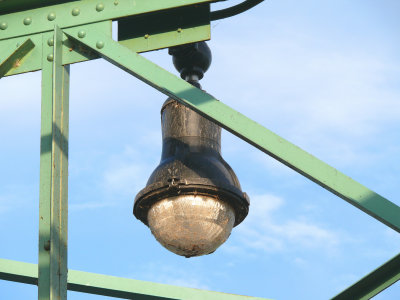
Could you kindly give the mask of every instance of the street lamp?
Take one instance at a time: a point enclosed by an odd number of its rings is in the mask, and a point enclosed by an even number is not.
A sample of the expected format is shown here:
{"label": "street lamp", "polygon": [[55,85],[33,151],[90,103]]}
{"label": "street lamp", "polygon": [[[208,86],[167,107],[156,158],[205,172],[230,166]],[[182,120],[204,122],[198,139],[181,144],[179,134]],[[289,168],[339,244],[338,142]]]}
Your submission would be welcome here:
{"label": "street lamp", "polygon": [[[161,111],[162,135],[163,141],[161,162],[151,175],[145,188],[138,193],[135,199],[133,214],[140,220],[149,227],[156,239],[166,248],[175,253],[186,257],[199,256],[212,253],[228,239],[233,227],[241,223],[248,214],[249,200],[246,194],[242,192],[239,182],[234,172],[221,156],[221,127],[205,118],[196,112],[173,99],[169,98],[163,105]],[[196,87],[201,88],[199,81],[211,63],[211,53],[205,41],[192,44],[170,48],[169,52],[173,57],[173,63],[184,79]]]}

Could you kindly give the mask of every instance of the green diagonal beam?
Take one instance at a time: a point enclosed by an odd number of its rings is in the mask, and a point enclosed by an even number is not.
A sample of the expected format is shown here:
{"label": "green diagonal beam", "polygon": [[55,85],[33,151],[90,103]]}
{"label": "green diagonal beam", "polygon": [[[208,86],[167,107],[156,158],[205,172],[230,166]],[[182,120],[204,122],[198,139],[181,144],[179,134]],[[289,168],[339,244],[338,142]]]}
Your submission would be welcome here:
{"label": "green diagonal beam", "polygon": [[370,299],[399,280],[400,280],[400,253],[390,260],[345,290],[330,300],[341,300],[354,299],[365,300]]}
{"label": "green diagonal beam", "polygon": [[[125,299],[146,300],[170,300],[174,299],[185,300],[262,300],[266,298],[260,298],[229,294],[183,287],[179,287],[170,285],[148,282],[105,275],[69,270],[68,273],[68,290]],[[0,279],[29,284],[37,284],[38,269],[36,264],[27,263],[4,259],[0,259]]]}
{"label": "green diagonal beam", "polygon": [[[141,56],[124,47],[104,34],[89,30],[84,38],[79,38],[77,30],[72,28],[64,31],[69,38],[78,42],[97,52],[100,56],[165,94],[190,107],[212,121],[289,167],[355,206],[400,233],[400,207],[371,190],[315,157],[238,112],[206,93],[188,83]],[[97,48],[98,42],[105,46],[100,49]]]}
{"label": "green diagonal beam", "polygon": [[0,50],[0,78],[4,76],[7,72],[21,63],[22,58],[26,56],[35,46],[31,39],[27,38],[19,45],[10,45],[10,48],[3,46]]}

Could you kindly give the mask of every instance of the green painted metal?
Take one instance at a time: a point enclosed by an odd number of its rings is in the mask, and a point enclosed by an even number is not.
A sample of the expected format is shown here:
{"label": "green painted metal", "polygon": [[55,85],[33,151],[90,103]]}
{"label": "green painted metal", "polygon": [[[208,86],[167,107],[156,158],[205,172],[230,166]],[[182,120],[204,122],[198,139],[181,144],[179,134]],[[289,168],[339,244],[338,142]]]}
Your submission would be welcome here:
{"label": "green painted metal", "polygon": [[21,262],[17,261],[4,259],[0,259],[0,279],[10,281],[22,283],[26,284],[30,284],[37,285],[38,279],[38,265],[34,264]]}
{"label": "green painted metal", "polygon": [[117,20],[125,17],[185,6],[212,2],[215,0],[112,0],[102,0],[102,9],[98,9],[99,0],[84,0],[77,1],[25,11],[18,12],[4,15],[0,15],[0,24],[6,24],[6,29],[0,31],[0,40],[21,36],[49,31],[53,29],[55,22],[59,27],[64,28],[98,22],[108,20]]}
{"label": "green painted metal", "polygon": [[122,19],[118,23],[118,41],[124,46],[129,48],[135,52],[143,52],[153,50],[189,43],[211,39],[210,28],[210,6],[207,2],[206,4],[196,5],[181,7],[164,11],[159,11],[142,15],[138,15]]}
{"label": "green painted metal", "polygon": [[[69,270],[68,277],[68,290],[113,297],[117,298],[142,300],[155,299],[209,300],[243,300],[247,299],[252,300],[260,300],[265,298],[250,297],[196,289],[180,287],[169,285],[136,280],[72,270]],[[0,279],[30,284],[36,284],[37,280],[37,265],[29,263],[0,259]]]}
{"label": "green painted metal", "polygon": [[[135,53],[210,39],[210,4],[213,0],[104,0],[100,2],[96,0],[71,1],[63,0],[40,1],[36,0],[0,0],[0,77],[42,69],[42,114],[39,221],[39,264],[35,265],[0,259],[0,279],[39,285],[39,299],[66,299],[66,288],[76,291],[120,298],[135,299],[245,299],[240,296],[171,286],[70,270],[67,276],[67,245],[68,107],[69,68],[68,64],[102,57],[169,96],[187,105],[209,119],[328,190],[400,233],[400,208],[396,205],[241,114]],[[395,257],[332,299],[368,299],[400,279],[400,254]],[[119,20],[119,43],[111,39],[111,20]],[[69,38],[64,36],[60,28],[64,28]],[[245,2],[257,3],[262,1],[250,0]],[[211,16],[213,20],[218,11]]]}
{"label": "green painted metal", "polygon": [[8,40],[8,43],[0,44],[0,78],[7,74],[10,70],[18,68],[22,63],[23,58],[35,47],[35,45],[30,38],[24,38],[20,40],[22,41],[11,43]]}
{"label": "green painted metal", "polygon": [[365,300],[370,299],[399,280],[400,280],[400,253],[390,260],[345,290],[336,296],[331,299],[334,300],[339,300],[356,299]]}
{"label": "green painted metal", "polygon": [[[5,75],[6,76],[15,75],[23,73],[41,70],[42,66],[42,42],[43,36],[50,33],[41,33],[39,34],[34,34],[29,37],[33,42],[35,46],[25,58],[18,62],[18,64],[13,64],[12,66]],[[99,57],[94,51],[89,51],[85,48],[77,49],[71,43],[66,36],[64,36],[62,48],[63,50],[62,60],[64,65],[95,59]],[[78,30],[87,30],[88,28],[103,32],[111,37],[112,31],[112,21],[104,21],[77,27]],[[1,41],[0,42],[0,49],[9,49],[21,43],[27,39],[26,37],[18,37]]]}
{"label": "green painted metal", "polygon": [[[355,206],[400,233],[400,207],[364,186],[315,157],[219,101],[213,97],[188,83],[141,56],[120,45],[103,34],[91,31],[86,34],[85,38],[78,38],[76,30],[66,29],[66,35],[100,54],[105,59],[165,94],[190,107],[204,116],[267,154]],[[99,39],[106,45],[101,49],[96,49],[96,43]]]}
{"label": "green painted metal", "polygon": [[[207,11],[203,6],[198,15],[193,17],[191,23],[193,27],[187,27],[189,21],[186,19],[180,22],[178,18],[168,18],[172,20],[168,29],[163,32],[155,33],[155,26],[151,29],[149,37],[137,36],[121,35],[123,40],[119,42],[123,45],[136,52],[142,52],[178,45],[184,43],[190,43],[210,39],[210,26]],[[29,38],[35,46],[23,60],[15,60],[17,62],[4,69],[6,73],[2,76],[10,76],[40,70],[42,66],[41,56],[42,54],[42,37],[44,33],[30,35]],[[90,51],[85,47],[77,49],[75,45],[71,44],[67,37],[63,38],[63,65],[95,59],[99,57],[96,52]],[[91,30],[106,33],[110,38],[112,33],[112,21],[111,20],[74,27],[78,30]],[[11,49],[22,44],[27,38],[23,36],[0,41],[0,49]],[[120,24],[119,28],[127,28],[127,26],[142,26],[145,24],[135,24],[137,20]],[[0,54],[0,61],[4,61],[1,58],[11,54],[8,53]],[[193,12],[194,7],[181,8],[182,11],[188,9]],[[176,26],[176,29],[171,29],[172,26]],[[2,70],[0,65],[0,76]],[[158,17],[155,14],[154,18]]]}
{"label": "green painted metal", "polygon": [[[62,44],[63,34],[60,28],[55,26],[54,32],[42,35],[42,62],[43,66],[42,77],[41,137],[40,162],[40,186],[39,209],[39,232],[38,299],[66,299],[67,293],[67,224],[68,208],[67,204],[68,188],[68,140],[69,96],[69,66],[63,67],[62,62]],[[49,43],[49,39],[53,39],[53,43]]]}
{"label": "green painted metal", "polygon": [[9,14],[8,13],[25,10],[41,7],[57,4],[75,1],[73,0],[1,0],[0,3],[0,12],[5,14],[5,13]]}

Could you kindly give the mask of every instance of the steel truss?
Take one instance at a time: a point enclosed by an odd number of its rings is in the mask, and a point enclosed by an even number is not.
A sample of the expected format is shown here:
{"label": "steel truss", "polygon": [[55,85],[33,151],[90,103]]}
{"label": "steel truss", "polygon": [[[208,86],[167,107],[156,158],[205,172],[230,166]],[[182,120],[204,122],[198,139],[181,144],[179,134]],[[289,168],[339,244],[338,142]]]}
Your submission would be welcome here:
{"label": "steel truss", "polygon": [[[0,279],[38,285],[39,299],[66,299],[69,290],[128,299],[245,299],[241,296],[159,284],[77,271],[67,270],[68,155],[69,64],[101,57],[168,96],[186,105],[245,141],[353,205],[394,230],[400,233],[400,207],[231,108],[143,57],[137,53],[198,41],[208,40],[210,36],[210,3],[214,0],[83,0],[79,1],[52,1],[58,5],[44,6],[31,1],[31,9],[24,9],[8,1],[0,2],[0,8],[8,13],[0,15],[0,77],[34,71],[42,69],[41,147],[40,155],[39,242],[39,265],[0,259]],[[369,299],[400,279],[400,258],[399,254],[332,299]],[[111,21],[119,20],[119,33],[118,42],[111,38]],[[153,22],[164,17],[161,23]],[[18,1],[24,5],[28,1]],[[184,15],[189,17],[175,17]]]}

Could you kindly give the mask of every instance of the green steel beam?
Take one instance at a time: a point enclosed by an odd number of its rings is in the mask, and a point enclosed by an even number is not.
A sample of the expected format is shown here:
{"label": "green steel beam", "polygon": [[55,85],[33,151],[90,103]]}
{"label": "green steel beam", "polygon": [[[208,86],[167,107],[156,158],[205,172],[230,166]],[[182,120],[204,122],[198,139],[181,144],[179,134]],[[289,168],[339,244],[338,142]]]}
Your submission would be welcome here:
{"label": "green steel beam", "polygon": [[[117,298],[142,300],[159,299],[206,300],[260,300],[265,298],[250,297],[203,290],[175,286],[110,276],[79,271],[69,270],[68,275],[68,290],[113,297]],[[37,265],[29,263],[0,259],[0,279],[30,284],[37,284]]]}
{"label": "green steel beam", "polygon": [[189,43],[211,39],[210,20],[210,3],[205,4],[186,6],[177,8],[124,18],[118,22],[118,39],[119,43],[129,48],[135,52],[143,52]]}
{"label": "green steel beam", "polygon": [[[198,6],[187,6],[169,10],[162,13],[158,12],[146,14],[146,18],[142,15],[130,17],[120,21],[118,28],[120,43],[124,46],[136,52],[142,52],[210,39],[209,4],[202,4]],[[42,36],[47,33],[30,34],[29,38],[35,46],[24,59],[18,58],[14,58],[8,61],[15,63],[9,63],[3,69],[0,65],[0,76],[10,76],[40,70],[42,66],[41,56],[42,54]],[[99,58],[96,52],[91,51],[87,51],[87,48],[75,49],[75,46],[70,43],[67,37],[63,38],[63,65],[70,64]],[[27,39],[26,35],[4,40],[0,40],[0,62],[5,61],[12,51],[8,50],[21,46]],[[92,30],[104,32],[111,37],[112,33],[112,22],[108,20],[75,27],[78,30]]]}
{"label": "green steel beam", "polygon": [[[355,206],[400,233],[400,207],[364,186],[315,157],[219,101],[212,96],[204,92],[158,66],[150,61],[122,46],[115,41],[99,32],[88,31],[84,38],[79,38],[77,30],[68,29],[64,32],[79,44],[85,45],[90,49],[98,52],[100,56],[165,94],[190,107],[212,121],[289,167]],[[96,46],[100,40],[103,46],[100,50]]]}
{"label": "green steel beam", "polygon": [[354,299],[365,300],[370,299],[399,280],[400,280],[400,253],[390,260],[376,269],[372,272],[336,296],[331,299],[334,300],[341,300]]}
{"label": "green steel beam", "polygon": [[37,285],[38,281],[38,266],[35,264],[26,263],[17,261],[4,259],[0,259],[0,279],[10,281],[22,283],[27,284]]}
{"label": "green steel beam", "polygon": [[30,38],[24,38],[19,42],[9,43],[3,43],[0,47],[0,78],[7,74],[11,70],[19,67],[22,63],[23,58],[32,50],[35,46]]}
{"label": "green steel beam", "polygon": [[5,15],[0,15],[0,40],[5,39],[49,31],[53,29],[55,22],[59,27],[64,28],[98,22],[108,20],[117,20],[125,17],[186,6],[212,2],[216,0],[118,0],[82,0],[62,4],[13,13]]}
{"label": "green steel beam", "polygon": [[[23,59],[16,64],[13,64],[12,66],[4,76],[8,76],[20,74],[34,71],[41,70],[42,66],[42,40],[44,35],[50,34],[47,31],[46,33],[42,33],[30,35],[29,37],[35,45],[32,51]],[[63,38],[62,52],[63,50],[62,57],[63,65],[95,59],[99,57],[94,51],[84,51],[88,49],[75,49],[75,46],[71,44],[65,35]],[[102,21],[104,22],[95,23],[77,27],[78,30],[85,30],[88,28],[94,30],[103,32],[111,37],[112,33],[112,21]],[[11,49],[17,45],[20,45],[28,38],[24,37],[18,37],[0,41],[0,49]],[[48,45],[44,45],[44,47],[48,47]]]}
{"label": "green steel beam", "polygon": [[4,14],[19,11],[31,9],[46,6],[58,4],[68,2],[75,1],[73,0],[45,0],[47,1],[41,0],[1,0],[0,3],[0,11]]}
{"label": "green steel beam", "polygon": [[69,89],[69,66],[63,67],[62,62],[62,44],[63,34],[60,28],[55,26],[53,33],[43,34],[42,47],[42,62],[43,66],[42,77],[41,131],[40,162],[40,185],[39,208],[39,233],[38,300],[62,300],[67,298],[67,224],[68,208],[67,203],[68,181],[68,133],[69,103],[68,99]]}

